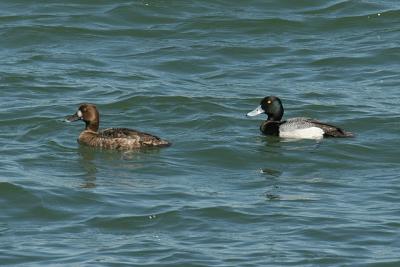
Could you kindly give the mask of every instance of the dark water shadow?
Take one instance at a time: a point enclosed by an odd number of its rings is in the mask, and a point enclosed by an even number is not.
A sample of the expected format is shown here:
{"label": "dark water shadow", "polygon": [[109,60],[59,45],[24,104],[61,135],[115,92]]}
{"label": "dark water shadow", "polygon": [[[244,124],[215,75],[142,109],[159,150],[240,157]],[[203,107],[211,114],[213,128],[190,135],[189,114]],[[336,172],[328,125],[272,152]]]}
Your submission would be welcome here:
{"label": "dark water shadow", "polygon": [[79,146],[78,150],[79,158],[79,163],[85,172],[84,182],[81,185],[82,188],[92,188],[96,187],[96,175],[98,171],[95,163],[94,162],[95,156],[95,152],[92,148],[83,146]]}
{"label": "dark water shadow", "polygon": [[147,148],[132,150],[123,151],[115,150],[108,150],[79,145],[78,150],[79,158],[79,164],[85,172],[84,181],[81,186],[83,188],[92,188],[96,187],[96,181],[99,171],[108,165],[111,167],[115,167],[117,166],[121,169],[137,169],[143,167],[141,163],[132,164],[132,162],[141,162],[146,161],[146,157],[150,155],[158,155],[160,151],[160,148]]}
{"label": "dark water shadow", "polygon": [[289,151],[294,151],[292,150],[298,151],[303,150],[301,151],[312,153],[316,152],[326,140],[323,139],[325,138],[319,139],[289,139],[281,138],[273,136],[262,136],[259,141],[263,144],[263,148],[267,148],[265,147],[271,148],[284,149],[280,152]]}
{"label": "dark water shadow", "polygon": [[316,200],[316,198],[308,194],[296,193],[292,191],[292,183],[291,173],[295,170],[303,167],[313,161],[314,157],[309,158],[311,153],[319,153],[321,146],[328,140],[320,139],[316,140],[312,139],[283,139],[278,137],[263,136],[258,139],[258,141],[261,145],[256,149],[264,161],[258,170],[261,177],[268,181],[268,185],[266,186],[264,196],[267,201],[307,201]]}

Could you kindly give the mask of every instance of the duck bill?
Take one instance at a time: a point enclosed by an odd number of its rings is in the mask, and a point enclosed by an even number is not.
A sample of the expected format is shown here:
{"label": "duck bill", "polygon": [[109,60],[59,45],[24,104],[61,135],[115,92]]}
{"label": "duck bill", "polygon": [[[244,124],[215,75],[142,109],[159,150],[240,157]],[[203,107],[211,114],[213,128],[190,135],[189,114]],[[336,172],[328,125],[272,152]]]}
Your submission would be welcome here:
{"label": "duck bill", "polygon": [[65,120],[67,122],[72,122],[82,119],[77,115],[79,114],[74,113],[76,114],[71,115],[66,117]]}
{"label": "duck bill", "polygon": [[260,114],[265,113],[265,112],[261,106],[261,105],[257,107],[257,108],[250,112],[246,114],[246,116],[251,117],[256,116]]}

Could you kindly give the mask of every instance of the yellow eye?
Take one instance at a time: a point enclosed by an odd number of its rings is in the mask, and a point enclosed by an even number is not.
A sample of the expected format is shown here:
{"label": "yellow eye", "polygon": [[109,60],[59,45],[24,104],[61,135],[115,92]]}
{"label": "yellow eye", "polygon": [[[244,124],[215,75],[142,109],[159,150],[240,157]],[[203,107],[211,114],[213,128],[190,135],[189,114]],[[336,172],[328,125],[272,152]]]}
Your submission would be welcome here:
{"label": "yellow eye", "polygon": [[268,100],[267,103],[270,104],[272,103],[271,100]]}

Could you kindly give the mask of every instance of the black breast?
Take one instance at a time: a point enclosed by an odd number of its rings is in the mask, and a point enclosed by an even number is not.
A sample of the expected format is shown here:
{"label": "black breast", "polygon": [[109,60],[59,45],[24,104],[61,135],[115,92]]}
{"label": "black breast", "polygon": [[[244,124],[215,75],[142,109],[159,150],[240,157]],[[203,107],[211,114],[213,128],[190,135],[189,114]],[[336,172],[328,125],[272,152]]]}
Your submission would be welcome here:
{"label": "black breast", "polygon": [[281,123],[282,122],[276,121],[272,121],[266,120],[268,121],[263,122],[260,127],[261,132],[267,135],[278,136],[279,136],[279,127]]}

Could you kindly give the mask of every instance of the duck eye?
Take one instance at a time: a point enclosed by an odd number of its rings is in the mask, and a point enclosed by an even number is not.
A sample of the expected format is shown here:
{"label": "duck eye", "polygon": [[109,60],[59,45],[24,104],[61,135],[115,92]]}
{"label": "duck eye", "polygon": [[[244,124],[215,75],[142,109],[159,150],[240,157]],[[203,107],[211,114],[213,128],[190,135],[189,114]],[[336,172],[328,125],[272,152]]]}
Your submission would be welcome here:
{"label": "duck eye", "polygon": [[273,101],[269,100],[268,99],[267,104],[271,104],[272,102]]}

